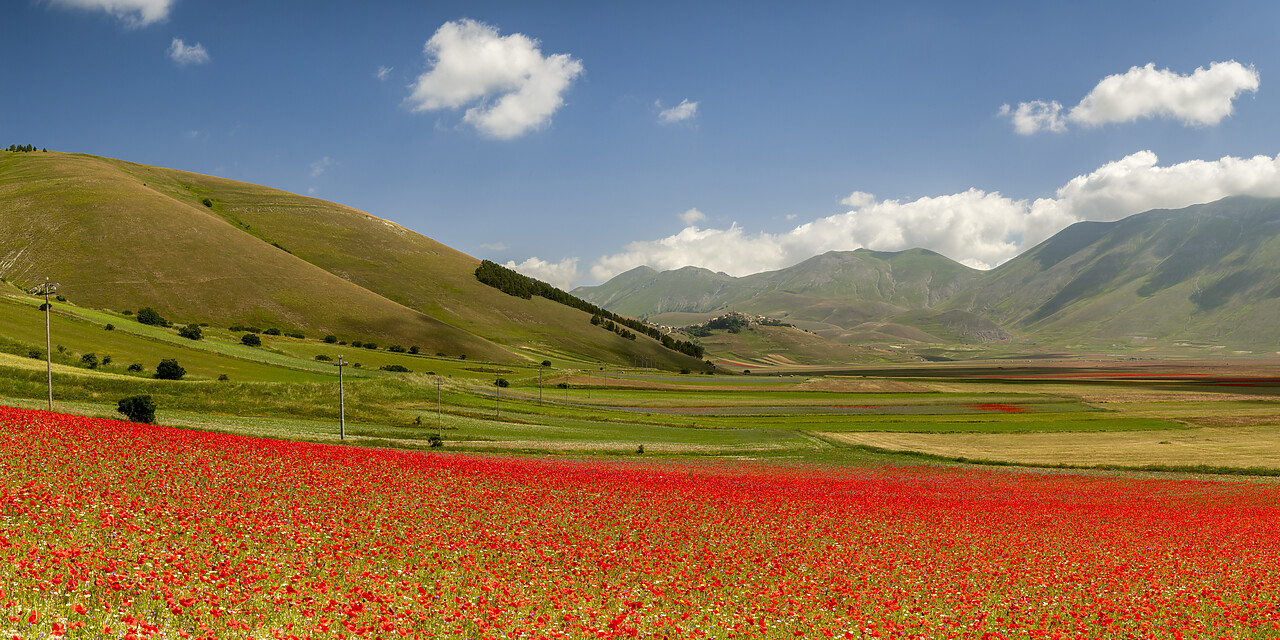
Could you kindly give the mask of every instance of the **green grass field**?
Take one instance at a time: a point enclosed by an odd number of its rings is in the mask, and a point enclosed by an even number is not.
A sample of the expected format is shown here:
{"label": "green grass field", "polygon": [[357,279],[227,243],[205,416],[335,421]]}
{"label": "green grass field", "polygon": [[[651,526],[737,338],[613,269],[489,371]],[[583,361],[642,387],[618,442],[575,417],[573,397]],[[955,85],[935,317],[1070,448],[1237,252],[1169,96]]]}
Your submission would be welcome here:
{"label": "green grass field", "polygon": [[[1249,437],[1248,425],[1280,424],[1280,404],[1270,396],[1238,397],[1224,390],[1211,395],[1164,389],[1098,402],[1087,387],[1046,382],[1031,384],[957,377],[936,380],[787,374],[702,375],[619,368],[549,350],[523,349],[520,353],[530,364],[548,360],[552,366],[496,364],[432,354],[411,354],[325,343],[321,340],[265,336],[262,347],[246,347],[226,328],[207,327],[200,342],[179,337],[175,328],[149,327],[122,313],[55,303],[51,317],[55,348],[54,391],[55,410],[116,418],[116,401],[129,395],[150,394],[159,406],[157,420],[164,424],[276,438],[338,442],[338,370],[317,355],[359,364],[345,369],[346,443],[427,450],[432,435],[442,436],[444,450],[569,455],[721,456],[851,464],[920,461],[913,453],[926,452],[931,460],[990,457],[993,461],[1072,464],[1071,452],[1108,437],[1124,446],[1133,467],[1163,463],[1168,441],[1178,443],[1179,461],[1214,466],[1215,442],[1229,448]],[[43,358],[44,320],[37,298],[12,293],[0,299],[0,402],[31,408],[45,407],[47,383]],[[1230,468],[1280,466],[1269,462],[1269,450],[1234,448]],[[189,372],[183,381],[155,380],[151,374],[161,358],[176,358]],[[90,370],[80,362],[84,353],[111,357],[111,363]],[[999,448],[1001,439],[1024,446],[1012,461]],[[402,365],[409,373],[379,371],[387,365]],[[143,365],[141,373],[125,370],[134,361]],[[511,386],[495,387],[498,376]]]}

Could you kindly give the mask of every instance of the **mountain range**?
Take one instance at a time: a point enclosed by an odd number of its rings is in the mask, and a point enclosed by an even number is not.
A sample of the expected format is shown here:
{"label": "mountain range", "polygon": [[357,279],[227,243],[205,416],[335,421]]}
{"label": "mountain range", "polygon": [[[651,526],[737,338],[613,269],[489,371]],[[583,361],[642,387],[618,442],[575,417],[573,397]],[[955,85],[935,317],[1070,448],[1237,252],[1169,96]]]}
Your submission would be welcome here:
{"label": "mountain range", "polygon": [[663,272],[640,266],[598,286],[577,288],[573,294],[614,311],[669,324],[692,324],[729,311],[770,316],[843,343],[975,344],[1013,340],[1034,342],[1041,345],[1116,344],[1163,346],[1190,344],[1276,352],[1280,337],[1280,200],[1235,197],[1176,210],[1153,210],[1113,222],[1083,222],[1072,225],[1028,251],[990,271],[976,271],[929,250],[829,252],[784,269],[737,278],[693,267]]}

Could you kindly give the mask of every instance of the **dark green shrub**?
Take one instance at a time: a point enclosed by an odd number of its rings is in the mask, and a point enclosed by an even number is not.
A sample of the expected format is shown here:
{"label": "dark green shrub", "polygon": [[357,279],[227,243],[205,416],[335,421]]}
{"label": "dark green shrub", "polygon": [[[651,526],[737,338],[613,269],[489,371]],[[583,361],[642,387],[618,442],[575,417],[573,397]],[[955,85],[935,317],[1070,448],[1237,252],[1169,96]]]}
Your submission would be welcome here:
{"label": "dark green shrub", "polygon": [[139,363],[132,363],[127,367],[127,371],[135,373],[143,371],[143,365]]}
{"label": "dark green shrub", "polygon": [[149,307],[143,307],[137,311],[137,318],[140,323],[155,326],[170,326],[170,323],[156,311]]}
{"label": "dark green shrub", "polygon": [[379,368],[384,371],[395,372],[410,372],[410,370],[402,365],[394,364],[388,364]]}
{"label": "dark green shrub", "polygon": [[101,364],[104,366],[111,364],[113,360],[110,355],[104,355],[101,359]]}
{"label": "dark green shrub", "polygon": [[126,316],[132,316],[134,312],[131,310],[125,310],[121,313]]}
{"label": "dark green shrub", "polygon": [[682,367],[680,373],[684,375],[687,375],[691,373],[691,369],[688,367]]}
{"label": "dark green shrub", "polygon": [[218,378],[216,379],[219,381],[229,381],[229,378],[227,374],[220,374]]}
{"label": "dark green shrub", "polygon": [[271,327],[273,328],[269,328],[262,332],[265,335],[277,336],[281,335],[281,331],[277,328]]}
{"label": "dark green shrub", "polygon": [[39,307],[40,312],[41,311],[46,311],[51,309],[52,305],[49,303],[42,303]]}
{"label": "dark green shrub", "polygon": [[567,382],[562,382],[557,384],[557,388],[562,389],[567,389],[570,387],[569,386]]}
{"label": "dark green shrub", "polygon": [[118,401],[118,412],[126,417],[130,422],[150,424],[154,421],[156,405],[150,395],[139,395],[124,398]]}
{"label": "dark green shrub", "polygon": [[510,384],[508,380],[503,378],[498,378],[495,382],[496,386],[503,388],[509,387]]}
{"label": "dark green shrub", "polygon": [[327,362],[333,360],[330,356],[323,354],[317,354],[314,359],[318,361],[323,361]]}
{"label": "dark green shrub", "polygon": [[323,340],[325,343],[332,344],[336,343],[338,340],[335,335],[330,334],[325,336]]}
{"label": "dark green shrub", "polygon": [[241,337],[241,342],[245,345],[253,347],[261,346],[262,342],[259,336],[253,333],[248,333]]}
{"label": "dark green shrub", "polygon": [[59,294],[55,296],[55,299],[60,302],[67,302],[67,298],[63,295]]}
{"label": "dark green shrub", "polygon": [[109,323],[105,325],[104,329],[107,331],[114,331],[116,327],[115,326],[114,324]]}
{"label": "dark green shrub", "polygon": [[388,352],[399,353],[406,353],[407,349],[399,344],[388,347]]}
{"label": "dark green shrub", "polygon": [[418,346],[410,346],[408,350],[409,353],[412,354],[416,355],[420,353],[420,350]]}
{"label": "dark green shrub", "polygon": [[193,323],[194,324],[189,324],[183,327],[178,330],[178,336],[198,341],[204,337],[201,329],[198,325]]}
{"label": "dark green shrub", "polygon": [[99,365],[99,359],[95,353],[87,353],[82,355],[81,359],[81,363],[91,369],[96,369]]}
{"label": "dark green shrub", "polygon": [[176,359],[162,359],[156,369],[155,378],[165,380],[180,380],[184,376],[186,372],[184,368],[180,366]]}
{"label": "dark green shrub", "polygon": [[213,207],[213,203],[211,199],[206,197],[202,199],[202,204],[208,208],[212,208]]}
{"label": "dark green shrub", "polygon": [[363,342],[358,340],[351,342],[351,346],[356,347],[354,348],[359,348],[363,346]]}
{"label": "dark green shrub", "polygon": [[440,434],[436,433],[432,434],[428,437],[429,446],[433,448],[443,447],[443,439]]}
{"label": "dark green shrub", "polygon": [[44,359],[44,352],[37,348],[30,348],[27,354],[29,358],[36,359]]}
{"label": "dark green shrub", "polygon": [[364,348],[373,350],[377,349],[377,344],[372,342],[366,342],[363,346]]}
{"label": "dark green shrub", "polygon": [[285,336],[298,339],[305,339],[305,335],[301,332],[297,331],[289,331],[284,333]]}

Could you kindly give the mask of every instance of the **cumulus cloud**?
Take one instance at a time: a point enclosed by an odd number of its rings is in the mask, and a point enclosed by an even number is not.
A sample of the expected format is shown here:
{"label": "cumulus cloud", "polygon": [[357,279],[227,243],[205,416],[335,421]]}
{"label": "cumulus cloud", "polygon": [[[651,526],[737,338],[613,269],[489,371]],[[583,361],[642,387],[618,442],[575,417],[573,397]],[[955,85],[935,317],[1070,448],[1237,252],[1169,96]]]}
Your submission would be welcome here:
{"label": "cumulus cloud", "polygon": [[50,4],[69,8],[104,11],[118,18],[131,28],[141,28],[157,22],[161,22],[166,20],[174,0],[49,0]]}
{"label": "cumulus cloud", "polygon": [[706,220],[706,215],[697,209],[696,208],[692,208],[679,215],[681,220],[686,226],[695,224]]}
{"label": "cumulus cloud", "polygon": [[920,247],[931,249],[975,268],[991,268],[1034,246],[1072,223],[1085,220],[1112,221],[1154,208],[1178,208],[1234,195],[1280,197],[1280,157],[1226,158],[1214,161],[1197,160],[1161,167],[1154,152],[1141,151],[1069,180],[1052,198],[1016,199],[979,189],[907,201],[880,199],[858,190],[842,201],[851,210],[800,225],[783,234],[749,233],[734,223],[727,229],[686,228],[677,234],[657,240],[630,243],[622,252],[598,258],[589,271],[600,282],[642,264],[662,270],[694,265],[739,276],[786,267],[827,251],[863,248],[891,251]]}
{"label": "cumulus cloud", "polygon": [[[665,124],[675,123],[689,120],[696,116],[699,103],[683,99],[680,104],[670,108],[661,110],[658,117],[659,122]],[[655,105],[661,108],[661,103],[657,102]]]}
{"label": "cumulus cloud", "polygon": [[425,45],[425,53],[432,62],[430,70],[418,77],[406,101],[415,112],[462,108],[468,104],[463,120],[487,136],[498,139],[511,139],[545,126],[564,102],[563,95],[573,80],[583,72],[582,62],[566,54],[543,56],[538,41],[519,33],[503,36],[492,26],[471,20],[443,24]]}
{"label": "cumulus cloud", "polygon": [[1016,109],[1004,104],[998,114],[1011,118],[1018,133],[1028,135],[1044,130],[1064,132],[1068,121],[1088,127],[1159,117],[1179,120],[1186,126],[1213,126],[1233,113],[1235,99],[1243,92],[1256,92],[1260,84],[1260,75],[1254,68],[1232,60],[1212,63],[1208,69],[1201,67],[1188,75],[1180,75],[1168,69],[1156,69],[1153,63],[1104,78],[1074,107],[1064,116],[1062,105],[1055,101],[1036,101],[1020,103]]}
{"label": "cumulus cloud", "polygon": [[377,79],[381,81],[385,81],[393,69],[393,67],[379,66],[374,75]]}
{"label": "cumulus cloud", "polygon": [[196,64],[203,64],[210,61],[210,57],[206,49],[199,43],[190,46],[186,45],[182,39],[174,38],[168,51],[168,54],[171,59],[181,65]]}
{"label": "cumulus cloud", "polygon": [[567,290],[573,287],[579,281],[578,258],[566,258],[557,263],[552,263],[536,257],[532,257],[518,264],[513,261],[508,261],[505,266],[525,275],[548,283],[563,290]]}

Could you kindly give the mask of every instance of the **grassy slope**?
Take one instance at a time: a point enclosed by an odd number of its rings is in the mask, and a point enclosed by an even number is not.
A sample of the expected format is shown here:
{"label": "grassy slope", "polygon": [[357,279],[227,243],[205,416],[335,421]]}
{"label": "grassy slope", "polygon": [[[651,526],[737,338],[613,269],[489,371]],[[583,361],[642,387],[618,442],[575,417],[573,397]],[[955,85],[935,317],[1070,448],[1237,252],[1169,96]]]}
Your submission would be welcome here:
{"label": "grassy slope", "polygon": [[1180,341],[1217,343],[1235,347],[1273,350],[1280,337],[1280,326],[1273,320],[1280,311],[1280,200],[1232,198],[1176,211],[1152,211],[1112,223],[1083,223],[1070,227],[1034,249],[992,271],[983,286],[955,299],[952,304],[1035,336],[1039,342],[1108,342],[1168,345]]}
{"label": "grassy slope", "polygon": [[312,334],[334,333],[344,338],[419,346],[426,352],[511,362],[524,358],[516,352],[530,349],[629,364],[636,353],[663,367],[689,366],[694,362],[645,338],[632,342],[589,325],[587,314],[544,300],[520,301],[474,281],[476,260],[392,223],[343,206],[255,185],[73,153],[0,154],[0,276],[28,287],[48,276],[62,283],[60,291],[82,306],[121,309],[152,305],[172,320],[297,328]]}
{"label": "grassy slope", "polygon": [[159,180],[173,197],[197,203],[206,196],[214,202],[213,212],[238,228],[285,247],[304,260],[389,299],[499,344],[553,352],[566,352],[610,362],[629,363],[635,353],[666,367],[689,365],[694,361],[665,349],[646,337],[630,342],[590,325],[587,314],[543,299],[524,300],[507,295],[478,282],[473,274],[480,261],[389,221],[344,206],[263,187],[196,174],[118,163],[142,179]]}

